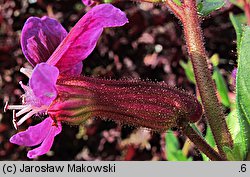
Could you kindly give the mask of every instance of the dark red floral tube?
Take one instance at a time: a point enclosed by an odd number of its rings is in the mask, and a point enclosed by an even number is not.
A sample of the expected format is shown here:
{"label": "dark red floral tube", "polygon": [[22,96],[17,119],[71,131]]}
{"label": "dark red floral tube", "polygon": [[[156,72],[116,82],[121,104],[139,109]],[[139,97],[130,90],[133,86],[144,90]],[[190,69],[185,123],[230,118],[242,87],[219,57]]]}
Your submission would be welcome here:
{"label": "dark red floral tube", "polygon": [[148,81],[136,80],[107,80],[81,76],[80,77],[70,78],[64,78],[58,79],[56,88],[58,92],[57,98],[52,103],[48,110],[48,114],[57,121],[62,121],[71,124],[79,124],[93,117],[98,117],[107,120],[112,120],[124,124],[140,127],[145,127],[155,131],[165,131],[170,128],[178,126],[178,121],[185,120],[189,122],[195,122],[200,119],[202,112],[202,107],[195,97],[183,91],[168,86],[164,83],[156,83]]}

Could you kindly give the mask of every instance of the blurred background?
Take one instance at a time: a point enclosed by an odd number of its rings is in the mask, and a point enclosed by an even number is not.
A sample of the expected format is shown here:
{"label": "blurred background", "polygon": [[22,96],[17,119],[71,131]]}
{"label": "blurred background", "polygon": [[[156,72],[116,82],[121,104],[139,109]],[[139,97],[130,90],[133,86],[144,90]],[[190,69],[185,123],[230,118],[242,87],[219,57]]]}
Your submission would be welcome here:
{"label": "blurred background", "polygon": [[[187,65],[188,58],[182,31],[182,27],[174,15],[169,12],[166,6],[126,1],[114,1],[114,5],[124,11],[129,19],[129,23],[122,27],[105,29],[95,49],[89,57],[83,61],[84,66],[82,75],[104,78],[134,78],[149,79],[155,81],[164,81],[170,85],[184,89],[188,92],[195,94],[196,90],[191,78],[187,76]],[[185,160],[204,160],[198,150],[179,131],[171,130],[161,134],[151,132],[143,128],[139,129],[124,125],[119,125],[113,122],[107,122],[93,118],[84,125],[76,126],[63,125],[63,131],[56,137],[51,151],[35,160]],[[6,101],[18,105],[21,101],[20,96],[24,93],[18,83],[21,79],[25,84],[29,81],[26,76],[19,72],[20,67],[30,67],[22,53],[19,41],[21,30],[27,18],[31,16],[41,17],[45,15],[55,18],[69,31],[74,25],[90,8],[85,6],[80,0],[0,0],[0,127],[0,160],[29,160],[26,155],[29,148],[9,143],[9,138],[17,132],[12,124],[12,112],[3,113],[3,108]],[[234,96],[234,88],[230,83],[232,70],[236,65],[236,35],[229,18],[229,13],[241,14],[242,10],[227,1],[225,6],[202,19],[202,27],[204,31],[204,41],[209,57],[214,56],[218,59],[218,68],[225,81],[230,101]],[[18,131],[26,130],[29,125],[37,124],[40,120],[34,117],[23,124]],[[206,132],[205,121],[203,119],[197,124],[204,136]],[[229,111],[225,105],[225,113]]]}

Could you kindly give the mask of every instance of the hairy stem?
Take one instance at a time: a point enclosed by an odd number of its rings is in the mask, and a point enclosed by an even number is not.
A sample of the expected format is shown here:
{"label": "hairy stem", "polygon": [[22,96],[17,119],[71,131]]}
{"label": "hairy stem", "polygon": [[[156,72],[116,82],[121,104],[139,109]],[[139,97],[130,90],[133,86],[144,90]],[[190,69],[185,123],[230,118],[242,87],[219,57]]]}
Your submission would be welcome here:
{"label": "hairy stem", "polygon": [[165,4],[166,2],[166,4],[175,15],[178,19],[179,17],[179,20],[182,20],[184,18],[183,14],[184,16],[183,12],[183,8],[182,6],[178,6],[173,0],[166,0]]}
{"label": "hairy stem", "polygon": [[222,161],[226,159],[222,157],[208,144],[207,144],[205,140],[187,123],[184,124],[182,128],[183,133],[195,144],[197,148],[201,151],[211,160],[218,161]]}
{"label": "hairy stem", "polygon": [[224,156],[223,147],[225,146],[232,147],[233,144],[231,136],[225,120],[225,116],[219,103],[216,93],[213,81],[211,75],[210,71],[208,68],[207,58],[206,53],[203,42],[202,32],[200,27],[200,23],[197,11],[196,4],[196,0],[183,0],[183,8],[184,16],[189,18],[182,18],[183,28],[190,59],[191,59],[194,70],[195,77],[198,88],[201,98],[205,112],[206,117],[213,133],[219,152]]}

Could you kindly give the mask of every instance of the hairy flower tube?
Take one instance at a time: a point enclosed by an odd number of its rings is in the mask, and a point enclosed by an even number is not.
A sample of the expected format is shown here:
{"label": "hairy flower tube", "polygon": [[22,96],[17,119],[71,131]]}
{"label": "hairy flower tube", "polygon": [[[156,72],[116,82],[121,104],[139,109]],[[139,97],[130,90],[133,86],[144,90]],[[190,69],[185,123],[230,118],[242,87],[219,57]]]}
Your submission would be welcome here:
{"label": "hairy flower tube", "polygon": [[56,86],[58,93],[57,98],[53,101],[48,110],[48,114],[57,121],[77,125],[93,117],[98,117],[106,120],[107,119],[115,121],[119,123],[140,127],[145,127],[154,131],[161,132],[165,131],[170,128],[178,127],[180,121],[195,122],[200,119],[202,112],[201,106],[197,99],[192,95],[174,88],[168,86],[164,83],[154,83],[149,81],[133,80],[107,80],[81,76],[73,78],[71,77],[58,79]]}
{"label": "hairy flower tube", "polygon": [[[25,74],[29,77],[29,85],[24,85],[21,81],[20,83],[25,92],[23,96],[23,105],[12,105],[6,104],[5,110],[13,110],[13,123],[16,128],[28,119],[41,113],[47,114],[49,107],[57,96],[58,92],[56,84],[58,78],[79,76],[82,70],[82,62],[93,50],[104,28],[111,27],[121,26],[128,22],[125,14],[120,10],[109,4],[103,4],[94,7],[78,21],[68,34],[60,23],[55,20],[48,17],[36,18],[38,17],[30,17],[26,22],[22,30],[21,37],[21,44],[22,50],[26,58],[34,68],[33,70],[25,68],[21,68],[21,72]],[[48,152],[52,146],[55,136],[60,133],[62,129],[61,122],[53,120],[50,116],[35,126],[30,126],[26,131],[20,132],[13,136],[10,141],[15,144],[27,146],[41,145],[36,148],[28,152],[28,158],[34,158]]]}

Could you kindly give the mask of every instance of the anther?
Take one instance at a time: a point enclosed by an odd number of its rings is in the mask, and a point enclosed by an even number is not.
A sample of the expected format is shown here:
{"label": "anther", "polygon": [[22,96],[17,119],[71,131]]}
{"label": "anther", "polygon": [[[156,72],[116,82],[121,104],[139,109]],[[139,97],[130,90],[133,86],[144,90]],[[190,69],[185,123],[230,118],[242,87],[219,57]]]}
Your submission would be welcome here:
{"label": "anther", "polygon": [[22,104],[25,104],[26,103],[25,96],[26,95],[21,95]]}
{"label": "anther", "polygon": [[13,111],[13,117],[12,122],[14,126],[14,127],[17,131],[18,126],[16,120],[16,113],[14,109]]}
{"label": "anther", "polygon": [[29,87],[25,85],[24,85],[22,81],[19,81],[20,86],[22,87],[25,92],[29,89]]}
{"label": "anther", "polygon": [[4,112],[6,112],[8,110],[20,110],[28,106],[26,105],[9,105],[7,101],[4,108]]}
{"label": "anther", "polygon": [[7,100],[4,107],[4,111],[5,113],[8,109],[8,105],[9,107],[8,102]]}

